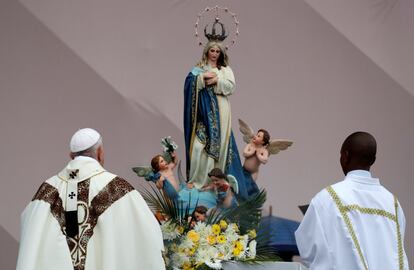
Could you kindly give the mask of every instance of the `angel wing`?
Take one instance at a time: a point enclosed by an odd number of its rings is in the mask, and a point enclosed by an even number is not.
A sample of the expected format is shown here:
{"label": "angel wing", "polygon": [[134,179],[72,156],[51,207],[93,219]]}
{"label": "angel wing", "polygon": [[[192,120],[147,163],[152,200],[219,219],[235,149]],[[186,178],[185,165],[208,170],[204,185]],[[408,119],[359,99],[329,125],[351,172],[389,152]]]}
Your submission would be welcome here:
{"label": "angel wing", "polygon": [[149,166],[137,166],[139,167],[135,167],[131,169],[140,177],[142,177],[147,178],[153,171],[151,167]]}
{"label": "angel wing", "polygon": [[232,175],[227,175],[227,179],[230,185],[233,189],[236,194],[240,193],[239,192],[239,188],[237,179]]}
{"label": "angel wing", "polygon": [[239,129],[240,131],[243,135],[243,139],[245,142],[246,143],[250,143],[251,139],[254,137],[254,133],[252,129],[247,123],[240,119],[238,119],[239,123]]}
{"label": "angel wing", "polygon": [[268,146],[267,147],[268,152],[269,150],[269,154],[276,154],[280,151],[286,149],[294,143],[292,141],[284,140],[277,139],[279,140],[272,140],[270,141]]}

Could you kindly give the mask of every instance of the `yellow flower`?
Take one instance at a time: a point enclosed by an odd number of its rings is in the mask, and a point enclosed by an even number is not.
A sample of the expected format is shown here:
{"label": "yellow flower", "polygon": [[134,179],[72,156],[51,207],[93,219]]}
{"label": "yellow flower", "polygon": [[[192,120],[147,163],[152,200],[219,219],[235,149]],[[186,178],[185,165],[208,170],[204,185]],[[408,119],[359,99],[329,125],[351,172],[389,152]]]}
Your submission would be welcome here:
{"label": "yellow flower", "polygon": [[220,223],[219,223],[222,230],[225,230],[226,229],[228,225],[226,221],[224,220],[220,220]]}
{"label": "yellow flower", "polygon": [[239,256],[241,252],[241,250],[237,248],[234,248],[233,251],[233,255],[235,256]]}
{"label": "yellow flower", "polygon": [[194,269],[191,265],[191,263],[187,261],[183,263],[185,264],[182,265],[182,269],[185,270],[189,270]]}
{"label": "yellow flower", "polygon": [[226,241],[226,237],[223,235],[219,235],[217,238],[217,242],[221,244],[224,244]]}
{"label": "yellow flower", "polygon": [[196,232],[193,230],[192,230],[188,232],[187,237],[194,243],[198,242],[200,238],[200,235]]}
{"label": "yellow flower", "polygon": [[184,227],[183,226],[179,226],[178,225],[177,230],[180,234],[183,234],[184,230]]}
{"label": "yellow flower", "polygon": [[239,232],[239,228],[238,228],[237,224],[233,223],[233,228],[235,232]]}
{"label": "yellow flower", "polygon": [[208,242],[210,245],[214,245],[216,242],[216,237],[213,235],[209,235],[207,238]]}
{"label": "yellow flower", "polygon": [[221,230],[221,229],[220,225],[216,224],[212,225],[212,230],[213,234],[218,235],[220,234]]}
{"label": "yellow flower", "polygon": [[243,246],[241,242],[240,241],[236,241],[234,245],[235,250],[236,249],[243,250]]}
{"label": "yellow flower", "polygon": [[170,251],[177,252],[178,250],[178,246],[174,243],[173,243],[170,248],[172,250]]}
{"label": "yellow flower", "polygon": [[192,246],[194,247],[190,248],[189,253],[190,255],[194,255],[194,254],[196,251],[196,247]]}
{"label": "yellow flower", "polygon": [[257,234],[256,235],[256,230],[252,229],[254,230],[249,230],[248,232],[248,236],[251,238],[256,238]]}

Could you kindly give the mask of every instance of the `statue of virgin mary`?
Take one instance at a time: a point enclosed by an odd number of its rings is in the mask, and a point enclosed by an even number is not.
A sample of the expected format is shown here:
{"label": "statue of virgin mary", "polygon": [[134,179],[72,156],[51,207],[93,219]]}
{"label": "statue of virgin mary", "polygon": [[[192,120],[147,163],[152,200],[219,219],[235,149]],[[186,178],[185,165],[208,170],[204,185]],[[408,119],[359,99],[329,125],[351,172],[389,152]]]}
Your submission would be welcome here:
{"label": "statue of virgin mary", "polygon": [[186,168],[188,183],[192,183],[196,189],[200,189],[209,184],[208,173],[214,168],[219,168],[224,172],[233,176],[237,179],[239,187],[239,193],[237,197],[244,199],[258,191],[257,185],[252,179],[250,174],[245,172],[242,166],[236,144],[231,127],[231,111],[228,97],[234,93],[235,87],[235,78],[232,70],[229,65],[229,59],[225,48],[219,40],[210,40],[205,46],[201,59],[188,75],[185,81],[184,92],[184,128],[186,151]]}

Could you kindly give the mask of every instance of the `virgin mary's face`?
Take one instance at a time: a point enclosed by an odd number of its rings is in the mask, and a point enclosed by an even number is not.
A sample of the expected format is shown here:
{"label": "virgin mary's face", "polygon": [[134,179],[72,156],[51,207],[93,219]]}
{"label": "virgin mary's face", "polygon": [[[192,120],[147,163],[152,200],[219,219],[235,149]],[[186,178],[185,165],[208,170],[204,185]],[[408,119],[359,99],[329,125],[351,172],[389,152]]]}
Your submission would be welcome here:
{"label": "virgin mary's face", "polygon": [[208,60],[212,62],[216,63],[219,57],[221,52],[219,47],[215,45],[211,47],[208,51]]}

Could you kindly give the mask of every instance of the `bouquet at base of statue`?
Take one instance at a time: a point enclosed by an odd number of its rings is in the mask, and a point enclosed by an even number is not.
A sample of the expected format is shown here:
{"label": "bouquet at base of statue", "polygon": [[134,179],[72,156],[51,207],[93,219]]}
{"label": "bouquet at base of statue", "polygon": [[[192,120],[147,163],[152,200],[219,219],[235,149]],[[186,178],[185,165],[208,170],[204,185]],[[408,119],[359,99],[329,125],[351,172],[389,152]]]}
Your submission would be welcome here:
{"label": "bouquet at base of statue", "polygon": [[180,269],[191,270],[222,269],[224,262],[258,263],[281,260],[276,251],[270,244],[271,233],[262,230],[256,235],[256,231],[259,227],[262,214],[261,210],[266,200],[266,191],[262,190],[234,206],[227,208],[214,208],[208,209],[197,201],[195,205],[186,205],[180,200],[173,199],[164,192],[148,184],[147,188],[142,185],[139,191],[150,208],[159,218],[164,241],[164,256],[167,270],[176,270]]}
{"label": "bouquet at base of statue", "polygon": [[228,223],[223,220],[215,224],[207,224],[203,222],[198,222],[192,227],[188,227],[186,231],[185,227],[168,220],[160,225],[163,234],[165,245],[165,254],[167,269],[182,269],[186,270],[195,269],[222,269],[222,262],[227,261],[253,261],[256,256],[256,231],[252,230],[242,236],[236,223]]}

